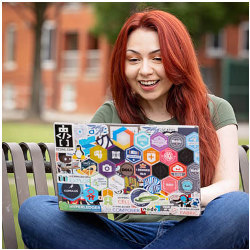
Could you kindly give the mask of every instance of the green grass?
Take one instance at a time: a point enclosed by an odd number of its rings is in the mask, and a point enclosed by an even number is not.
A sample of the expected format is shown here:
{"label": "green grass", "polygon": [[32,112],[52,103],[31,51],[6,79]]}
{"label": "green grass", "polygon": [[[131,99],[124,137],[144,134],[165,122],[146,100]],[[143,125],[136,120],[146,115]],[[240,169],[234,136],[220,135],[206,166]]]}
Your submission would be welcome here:
{"label": "green grass", "polygon": [[[36,142],[34,143],[43,142],[54,142],[53,129],[53,124],[45,124],[47,123],[37,124],[38,123],[32,124],[19,122],[13,123],[15,122],[4,122],[2,125],[2,140],[5,142],[18,142],[16,143],[25,142]],[[16,191],[15,185],[13,182],[14,178],[14,174],[8,174],[10,180],[12,180],[10,183],[10,187],[12,202],[12,206],[16,228],[16,231],[18,243],[18,248],[22,248],[24,247],[18,222],[17,213],[18,215],[18,207]],[[35,195],[35,189],[33,181],[32,183],[33,174],[28,174],[30,185],[30,195],[33,196]],[[240,145],[246,144],[247,146],[249,143],[249,138],[239,140]],[[54,196],[54,188],[51,186],[49,186],[49,194]],[[47,179],[52,179],[51,174],[47,174]],[[4,249],[4,242],[3,247]]]}

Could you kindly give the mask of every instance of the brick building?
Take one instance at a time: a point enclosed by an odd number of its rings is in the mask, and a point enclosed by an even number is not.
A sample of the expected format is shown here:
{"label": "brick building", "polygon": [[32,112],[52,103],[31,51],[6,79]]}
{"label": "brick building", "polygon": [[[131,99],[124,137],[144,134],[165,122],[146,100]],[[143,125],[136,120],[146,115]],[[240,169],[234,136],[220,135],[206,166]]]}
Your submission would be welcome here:
{"label": "brick building", "polygon": [[[67,3],[59,8],[57,4],[52,4],[47,11],[47,18],[43,25],[41,54],[42,60],[43,105],[44,109],[56,110],[61,112],[80,113],[93,113],[104,101],[107,97],[108,90],[107,67],[109,62],[111,47],[104,36],[96,39],[90,32],[95,23],[94,11],[90,5],[81,3]],[[246,117],[248,110],[248,73],[246,67],[248,70],[249,34],[249,23],[247,19],[238,25],[229,25],[217,34],[208,34],[204,36],[200,47],[197,52],[204,80],[212,92],[233,102],[241,96],[242,102],[238,111],[244,113],[242,117]],[[34,36],[31,28],[32,16],[26,8],[17,8],[16,3],[3,3],[2,7],[3,71],[3,113],[12,110],[22,110],[28,108],[31,91],[31,81],[33,60]],[[241,73],[237,82],[232,80],[238,77],[230,73],[236,70]]]}

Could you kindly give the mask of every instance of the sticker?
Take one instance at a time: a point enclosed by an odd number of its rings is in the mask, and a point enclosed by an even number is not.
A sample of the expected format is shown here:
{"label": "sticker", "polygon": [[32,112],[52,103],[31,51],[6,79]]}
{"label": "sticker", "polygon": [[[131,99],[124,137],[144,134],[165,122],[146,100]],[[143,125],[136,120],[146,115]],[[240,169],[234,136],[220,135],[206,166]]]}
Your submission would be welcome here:
{"label": "sticker", "polygon": [[78,140],[83,139],[87,139],[88,129],[87,131],[87,127],[86,125],[82,125],[76,124],[73,126],[74,134],[74,138]]}
{"label": "sticker", "polygon": [[156,193],[160,192],[161,188],[161,181],[157,178],[153,176],[149,176],[151,177],[148,177],[143,181],[144,187],[148,192],[152,193]]}
{"label": "sticker", "polygon": [[83,195],[84,197],[87,201],[92,203],[93,202],[97,201],[98,199],[98,191],[95,189],[91,187],[86,188],[83,192]]}
{"label": "sticker", "polygon": [[90,149],[90,158],[94,160],[95,162],[100,163],[106,160],[107,160],[107,150],[98,145]]}
{"label": "sticker", "polygon": [[58,175],[58,182],[66,182],[74,184],[78,184],[87,185],[85,184],[89,185],[90,183],[90,178],[87,176],[70,175]]}
{"label": "sticker", "polygon": [[72,201],[79,197],[81,194],[81,188],[79,184],[74,184],[58,183],[59,195],[60,195]]}
{"label": "sticker", "polygon": [[131,201],[135,206],[140,207],[144,207],[149,205],[150,201],[143,201],[143,198],[141,201],[140,197],[147,196],[153,196],[144,189],[138,188],[133,190],[132,191],[130,197]]}
{"label": "sticker", "polygon": [[167,193],[172,193],[178,190],[178,181],[170,176],[169,176],[165,178],[161,181],[162,190]]}
{"label": "sticker", "polygon": [[124,178],[125,184],[124,193],[127,194],[129,193],[134,189],[139,187],[139,183],[136,177],[132,176],[134,177],[130,177],[126,176]]}
{"label": "sticker", "polygon": [[160,151],[166,148],[168,143],[167,144],[168,140],[167,136],[163,135],[163,134],[158,132],[158,133],[153,134],[150,138],[151,147],[156,149],[156,150]]}
{"label": "sticker", "polygon": [[134,144],[134,134],[133,132],[129,130],[124,127],[122,127],[114,131],[113,132],[113,136],[114,144],[115,144],[121,148],[125,150],[126,149],[130,147]]}
{"label": "sticker", "polygon": [[108,134],[108,129],[107,125],[101,124],[90,124],[86,125],[88,126],[88,135],[92,136],[93,135],[98,136],[102,136],[106,134]]}
{"label": "sticker", "polygon": [[113,146],[108,149],[108,160],[109,160],[114,163],[117,164],[118,164],[125,161],[125,154],[124,150],[123,150],[120,148],[116,146]]}
{"label": "sticker", "polygon": [[171,176],[176,179],[179,180],[187,176],[187,167],[184,165],[178,162],[175,163],[169,167],[170,171],[170,176]]}
{"label": "sticker", "polygon": [[156,163],[156,164],[152,166],[152,175],[156,177],[161,180],[162,179],[168,176],[169,174],[169,167],[161,162],[160,162]]}
{"label": "sticker", "polygon": [[182,150],[178,152],[178,161],[186,165],[188,165],[192,163],[193,161],[194,163],[194,155],[193,151],[187,148],[186,148],[182,149]]}
{"label": "sticker", "polygon": [[154,164],[159,161],[160,157],[159,156],[159,152],[156,150],[152,148],[150,148],[146,150],[143,153],[143,160],[152,165],[153,164]]}
{"label": "sticker", "polygon": [[150,137],[146,132],[142,131],[143,132],[140,132],[134,136],[134,145],[139,148],[139,149],[144,150],[150,147]]}
{"label": "sticker", "polygon": [[192,164],[188,166],[188,173],[187,171],[188,176],[192,179],[197,180],[200,178],[200,169],[198,164],[194,163],[192,163]]}
{"label": "sticker", "polygon": [[86,139],[83,139],[79,140],[79,144],[81,145],[82,149],[85,154],[85,155],[89,155],[90,153],[90,149],[94,147],[95,145],[95,136],[91,136]]}
{"label": "sticker", "polygon": [[200,155],[199,150],[198,150],[194,152],[194,162],[198,164],[200,163]]}
{"label": "sticker", "polygon": [[142,159],[142,152],[134,146],[126,150],[126,159],[132,163],[134,163],[134,164],[141,161]]}
{"label": "sticker", "polygon": [[190,193],[194,191],[194,182],[190,179],[186,178],[179,181],[179,190],[185,193]]}
{"label": "sticker", "polygon": [[84,152],[82,150],[80,145],[77,145],[76,148],[76,150],[73,155],[72,158],[78,160],[83,160],[85,157]]}
{"label": "sticker", "polygon": [[139,177],[143,179],[144,178],[149,177],[147,176],[151,175],[151,167],[147,164],[143,162],[141,162],[135,165],[135,174]]}
{"label": "sticker", "polygon": [[160,161],[169,166],[174,163],[177,162],[178,157],[178,153],[177,152],[170,148],[168,148],[164,149],[164,150],[160,152]]}
{"label": "sticker", "polygon": [[128,176],[132,176],[134,173],[134,166],[130,163],[127,162],[123,163],[120,167],[120,173],[123,175]]}
{"label": "sticker", "polygon": [[103,147],[103,148],[107,148],[106,149],[112,146],[113,144],[111,140],[108,135],[105,135],[101,137],[96,139],[97,144]]}
{"label": "sticker", "polygon": [[168,146],[173,149],[177,151],[178,151],[184,148],[185,146],[185,136],[182,135],[178,133],[175,133],[171,135],[168,138]]}
{"label": "sticker", "polygon": [[109,188],[116,192],[118,192],[124,189],[125,187],[125,182],[123,178],[119,176],[115,175],[116,176],[111,176],[113,177],[109,178],[108,183]]}
{"label": "sticker", "polygon": [[187,195],[183,194],[182,195],[170,197],[170,203],[174,204],[175,206],[186,207],[191,207],[192,199],[191,194]]}
{"label": "sticker", "polygon": [[194,132],[192,132],[192,133],[186,136],[186,147],[194,151],[199,149],[199,140],[198,133]]}
{"label": "sticker", "polygon": [[116,167],[114,163],[107,160],[99,164],[99,173],[103,175],[108,178],[109,178],[114,175],[116,174]]}
{"label": "sticker", "polygon": [[96,190],[100,191],[106,188],[107,188],[107,178],[104,176],[98,173],[97,174],[91,177],[90,180],[90,185],[96,189]]}
{"label": "sticker", "polygon": [[72,125],[60,124],[55,124],[55,135],[56,147],[59,148],[67,148],[71,150],[73,150],[73,144],[72,129]]}

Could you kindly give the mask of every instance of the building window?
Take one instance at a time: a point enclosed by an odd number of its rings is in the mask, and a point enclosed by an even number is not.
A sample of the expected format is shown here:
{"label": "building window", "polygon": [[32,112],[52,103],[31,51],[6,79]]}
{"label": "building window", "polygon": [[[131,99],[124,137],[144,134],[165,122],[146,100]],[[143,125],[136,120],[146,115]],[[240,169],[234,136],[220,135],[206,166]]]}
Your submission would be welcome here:
{"label": "building window", "polygon": [[67,32],[65,35],[65,40],[64,51],[62,55],[63,57],[63,71],[68,74],[75,75],[79,72],[80,64],[80,52],[78,49],[79,46],[78,43],[79,36],[77,32]]}
{"label": "building window", "polygon": [[42,46],[41,53],[42,63],[42,67],[45,69],[54,69],[55,67],[55,50],[56,52],[55,43],[56,42],[55,35],[55,23],[52,21],[46,21],[43,26],[42,31]]}
{"label": "building window", "polygon": [[7,83],[3,85],[3,109],[8,110],[12,110],[16,108],[16,95],[15,90],[13,84]]}
{"label": "building window", "polygon": [[61,106],[64,111],[73,111],[77,108],[76,99],[76,93],[75,86],[74,86],[71,84],[65,84],[62,91],[62,99]]}
{"label": "building window", "polygon": [[5,48],[5,55],[4,68],[7,70],[12,70],[16,69],[16,30],[16,26],[13,24],[9,24],[6,29]]}
{"label": "building window", "polygon": [[248,58],[249,56],[249,22],[247,21],[241,23],[239,29],[240,27],[239,36],[239,56],[243,58]]}
{"label": "building window", "polygon": [[216,33],[211,34],[211,33],[207,35],[206,40],[206,52],[208,56],[208,57],[217,58],[224,56],[225,52],[225,34],[224,30],[223,30]]}
{"label": "building window", "polygon": [[98,39],[91,34],[88,34],[88,39],[86,55],[86,68],[85,73],[86,77],[98,77],[100,73],[100,51],[98,41]]}

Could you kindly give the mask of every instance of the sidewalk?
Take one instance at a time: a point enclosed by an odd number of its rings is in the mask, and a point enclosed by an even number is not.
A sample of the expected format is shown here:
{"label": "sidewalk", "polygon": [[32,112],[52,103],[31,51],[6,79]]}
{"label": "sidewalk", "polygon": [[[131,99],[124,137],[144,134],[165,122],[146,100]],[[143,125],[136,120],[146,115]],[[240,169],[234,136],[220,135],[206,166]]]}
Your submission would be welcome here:
{"label": "sidewalk", "polygon": [[[59,122],[69,122],[82,123],[89,122],[94,114],[79,114],[61,113],[53,111],[49,110],[51,111],[45,111],[42,116],[42,119],[46,122],[52,123],[56,121]],[[25,121],[26,117],[26,112],[22,111],[11,111],[7,112],[3,112],[2,114],[2,118],[3,122],[12,121]],[[238,133],[239,139],[249,139],[249,123],[245,122],[243,123],[239,123],[238,129]]]}

